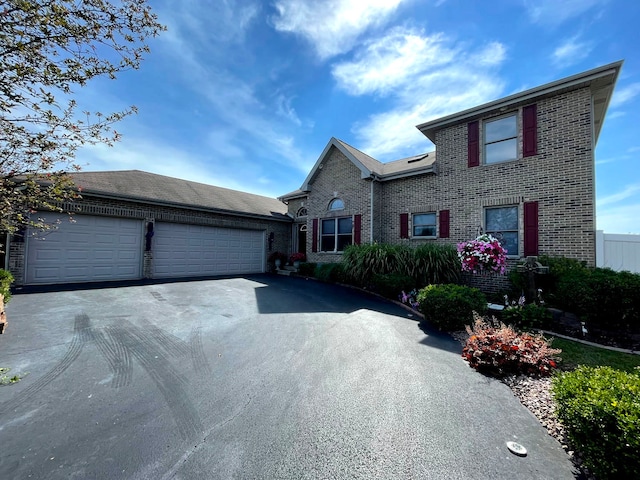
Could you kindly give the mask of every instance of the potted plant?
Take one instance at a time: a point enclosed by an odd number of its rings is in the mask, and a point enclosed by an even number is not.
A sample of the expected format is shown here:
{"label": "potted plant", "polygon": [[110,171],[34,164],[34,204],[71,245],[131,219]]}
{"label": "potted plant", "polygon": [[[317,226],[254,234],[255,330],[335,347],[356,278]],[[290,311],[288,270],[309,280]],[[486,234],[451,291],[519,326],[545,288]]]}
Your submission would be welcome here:
{"label": "potted plant", "polygon": [[277,251],[275,251],[270,254],[268,258],[268,262],[275,265],[275,270],[279,270],[283,262],[286,262],[287,257],[284,253]]}
{"label": "potted plant", "polygon": [[306,261],[306,256],[304,253],[300,252],[296,252],[291,255],[290,260],[290,261],[294,267],[294,268],[298,269],[300,265],[300,263]]}
{"label": "potted plant", "polygon": [[497,239],[488,234],[483,234],[472,240],[457,244],[458,255],[461,261],[463,271],[467,271],[473,273],[480,273],[484,272],[504,274],[506,270],[506,260],[507,252]]}

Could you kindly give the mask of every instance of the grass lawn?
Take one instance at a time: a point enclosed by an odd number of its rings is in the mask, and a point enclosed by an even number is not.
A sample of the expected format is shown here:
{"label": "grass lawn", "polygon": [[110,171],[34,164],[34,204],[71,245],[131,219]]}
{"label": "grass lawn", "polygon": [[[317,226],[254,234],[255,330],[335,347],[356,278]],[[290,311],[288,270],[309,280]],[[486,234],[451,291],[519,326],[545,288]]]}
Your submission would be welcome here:
{"label": "grass lawn", "polygon": [[560,338],[554,338],[551,344],[552,348],[558,348],[562,350],[560,357],[562,360],[559,364],[559,368],[566,371],[574,369],[580,365],[595,366],[610,366],[615,369],[632,372],[640,365],[640,355],[636,355],[618,352],[591,346]]}

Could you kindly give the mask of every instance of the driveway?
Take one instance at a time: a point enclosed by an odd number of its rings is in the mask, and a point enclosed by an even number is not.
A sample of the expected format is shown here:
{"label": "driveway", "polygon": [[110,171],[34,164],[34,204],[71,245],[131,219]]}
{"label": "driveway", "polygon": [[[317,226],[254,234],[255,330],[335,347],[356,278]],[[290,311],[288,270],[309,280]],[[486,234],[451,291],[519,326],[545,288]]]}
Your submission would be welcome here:
{"label": "driveway", "polygon": [[[11,374],[29,372],[20,383],[0,388],[0,478],[5,479],[335,479],[574,479],[572,466],[566,454],[503,384],[474,372],[460,357],[461,347],[447,335],[422,331],[407,310],[349,289],[295,278],[258,275],[249,277],[88,290],[15,295],[7,309],[9,329],[0,339],[0,366],[12,368]],[[517,441],[529,449],[526,457],[515,456],[506,449],[506,441]]]}

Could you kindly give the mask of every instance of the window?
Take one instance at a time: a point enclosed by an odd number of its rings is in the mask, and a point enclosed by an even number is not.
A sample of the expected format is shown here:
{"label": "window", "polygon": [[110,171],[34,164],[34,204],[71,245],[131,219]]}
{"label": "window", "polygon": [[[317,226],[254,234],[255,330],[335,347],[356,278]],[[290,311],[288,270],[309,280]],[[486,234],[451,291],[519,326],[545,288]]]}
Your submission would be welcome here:
{"label": "window", "polygon": [[518,247],[519,243],[518,234],[518,206],[508,206],[510,207],[489,208],[485,210],[486,219],[485,217],[486,233],[490,234],[499,239],[502,246],[506,249],[509,256],[518,256],[519,252]]}
{"label": "window", "polygon": [[412,218],[413,237],[436,237],[436,213],[425,213],[423,214],[414,214]]}
{"label": "window", "polygon": [[484,124],[485,164],[491,164],[517,159],[517,116],[514,114],[509,116],[486,122]]}
{"label": "window", "polygon": [[337,198],[334,198],[329,204],[328,210],[332,211],[339,210],[344,210],[344,203],[341,199]]}
{"label": "window", "polygon": [[296,215],[298,217],[303,217],[308,215],[307,208],[303,207],[301,207],[298,211]]}
{"label": "window", "polygon": [[352,243],[352,217],[344,217],[346,218],[325,219],[321,221],[321,251],[326,252],[342,252],[346,247]]}

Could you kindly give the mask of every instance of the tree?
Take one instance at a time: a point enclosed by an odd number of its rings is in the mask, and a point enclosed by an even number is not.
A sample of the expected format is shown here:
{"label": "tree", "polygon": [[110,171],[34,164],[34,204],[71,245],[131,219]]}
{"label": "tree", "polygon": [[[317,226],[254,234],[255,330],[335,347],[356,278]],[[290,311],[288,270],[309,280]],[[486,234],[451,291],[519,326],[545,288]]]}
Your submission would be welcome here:
{"label": "tree", "polygon": [[44,230],[52,227],[36,214],[43,210],[64,211],[64,205],[79,196],[68,173],[80,169],[74,162],[76,150],[83,145],[102,143],[112,145],[121,137],[112,127],[115,122],[136,111],[133,106],[123,111],[107,114],[86,111],[78,112],[73,90],[85,86],[88,81],[96,77],[116,78],[117,73],[131,69],[138,69],[144,54],[150,52],[145,40],[156,35],[167,28],[160,24],[145,0],[0,0],[0,232],[13,233],[28,226]]}

